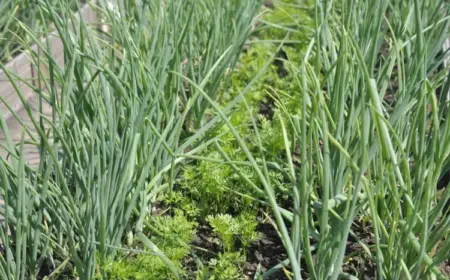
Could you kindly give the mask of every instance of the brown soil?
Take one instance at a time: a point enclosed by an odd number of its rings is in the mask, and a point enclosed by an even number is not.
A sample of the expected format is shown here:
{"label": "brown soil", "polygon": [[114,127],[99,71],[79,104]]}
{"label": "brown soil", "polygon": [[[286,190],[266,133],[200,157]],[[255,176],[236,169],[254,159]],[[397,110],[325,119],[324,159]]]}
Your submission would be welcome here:
{"label": "brown soil", "polygon": [[[245,275],[250,276],[252,279],[260,263],[263,272],[277,265],[283,261],[287,259],[287,255],[283,245],[276,231],[272,225],[260,223],[257,230],[263,234],[263,238],[256,242],[249,248],[247,256],[247,263],[245,269]],[[282,270],[279,270],[267,279],[288,279]]]}

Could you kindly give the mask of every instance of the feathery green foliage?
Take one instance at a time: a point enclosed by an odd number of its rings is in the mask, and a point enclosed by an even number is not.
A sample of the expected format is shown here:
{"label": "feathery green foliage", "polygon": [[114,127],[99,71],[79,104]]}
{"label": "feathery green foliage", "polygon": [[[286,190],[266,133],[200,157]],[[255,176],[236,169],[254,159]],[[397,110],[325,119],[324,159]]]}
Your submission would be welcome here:
{"label": "feathery green foliage", "polygon": [[[159,247],[174,264],[177,268],[180,274],[184,274],[182,260],[189,254],[190,248],[188,245],[194,240],[196,223],[187,220],[181,212],[177,212],[173,217],[161,216],[163,217],[157,217],[149,223],[154,224],[153,229],[148,231],[150,238],[155,245]],[[175,279],[165,263],[159,257],[154,255],[150,251],[146,253],[139,252],[134,258],[127,254],[123,256],[122,260],[115,261],[106,266],[108,270],[108,279]]]}

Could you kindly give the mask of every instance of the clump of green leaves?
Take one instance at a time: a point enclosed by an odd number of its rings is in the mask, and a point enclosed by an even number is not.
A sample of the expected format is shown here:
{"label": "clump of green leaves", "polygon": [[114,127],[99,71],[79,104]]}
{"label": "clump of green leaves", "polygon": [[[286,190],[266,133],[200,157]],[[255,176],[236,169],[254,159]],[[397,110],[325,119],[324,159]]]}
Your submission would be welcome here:
{"label": "clump of green leaves", "polygon": [[[153,231],[158,233],[152,236],[153,242],[160,244],[163,248],[167,246],[170,247],[178,246],[188,244],[193,240],[196,233],[195,229],[198,225],[198,223],[194,221],[189,221],[182,211],[176,210],[174,216],[167,216],[167,215],[155,217],[153,222],[154,226],[154,230]],[[150,234],[152,231],[150,228]]]}
{"label": "clump of green leaves", "polygon": [[207,220],[210,224],[213,229],[214,233],[218,236],[223,247],[224,251],[232,251],[234,248],[234,237],[238,234],[239,230],[239,226],[237,225],[236,221],[231,215],[227,214],[220,214],[216,216],[208,216]]}
{"label": "clump of green leaves", "polygon": [[235,245],[237,240],[240,241],[244,250],[247,249],[250,244],[256,241],[261,238],[261,233],[255,230],[258,224],[254,215],[247,213],[241,213],[238,217],[234,217],[228,214],[211,215],[207,217],[207,220],[211,226],[214,232],[220,240],[220,244],[222,245],[224,252],[229,252],[234,251],[237,249]]}
{"label": "clump of green leaves", "polygon": [[245,257],[239,252],[229,252],[225,253],[219,253],[217,258],[212,259],[208,262],[206,266],[200,263],[200,267],[196,273],[196,280],[222,280],[245,279],[242,275],[242,271],[241,267],[245,264]]}
{"label": "clump of green leaves", "polygon": [[[237,194],[230,194],[230,188],[238,192],[247,189],[247,187],[229,165],[216,163],[207,161],[202,161],[195,165],[190,165],[184,168],[183,176],[180,180],[181,190],[185,196],[189,197],[199,211],[201,217],[205,217],[210,214],[222,213],[233,209],[237,211],[241,211],[245,209],[251,209],[255,206],[252,200],[241,196]],[[206,153],[208,157],[221,160],[221,156],[216,152]]]}
{"label": "clump of green leaves", "polygon": [[200,210],[195,203],[191,198],[185,195],[180,191],[171,191],[163,194],[158,200],[162,202],[169,207],[174,207],[176,211],[182,211],[186,217],[193,219],[197,217],[200,213]]}
{"label": "clump of green leaves", "polygon": [[225,252],[223,253],[219,253],[217,259],[213,259],[208,263],[209,271],[209,278],[207,279],[214,280],[223,280],[242,279],[242,270],[239,268],[242,267],[245,262],[245,257],[239,252]]}
{"label": "clump of green leaves", "polygon": [[261,238],[261,234],[255,230],[258,224],[254,214],[248,213],[243,213],[238,216],[234,217],[229,214],[208,215],[207,220],[212,228],[214,235],[218,238],[218,242],[222,247],[223,251],[218,254],[217,257],[213,258],[205,265],[200,262],[199,268],[196,274],[196,279],[222,280],[243,279],[243,270],[246,259],[246,250],[250,244]]}
{"label": "clump of green leaves", "polygon": [[[176,279],[165,263],[157,256],[151,255],[150,253],[144,254],[141,253],[132,259],[126,259],[115,261],[107,267],[108,276],[112,279],[124,280],[127,279],[141,280],[148,279]],[[182,248],[170,248],[165,251],[166,256],[176,263],[176,257],[185,253]],[[183,273],[180,264],[179,273]]]}
{"label": "clump of green leaves", "polygon": [[[190,250],[189,244],[193,241],[196,233],[195,229],[198,225],[196,222],[190,221],[187,218],[181,211],[175,211],[174,217],[168,216],[160,216],[155,218],[151,221],[152,229],[147,230],[147,234],[151,236],[150,239],[156,246],[162,250],[165,254],[177,267],[180,275],[185,273],[182,263],[183,259],[189,254]],[[152,255],[150,250],[146,253],[140,253],[132,257],[128,254],[124,256],[121,260],[115,261],[110,264],[108,268],[108,274],[111,279],[176,279],[167,266],[159,256]],[[140,244],[138,243],[138,248],[141,248]]]}

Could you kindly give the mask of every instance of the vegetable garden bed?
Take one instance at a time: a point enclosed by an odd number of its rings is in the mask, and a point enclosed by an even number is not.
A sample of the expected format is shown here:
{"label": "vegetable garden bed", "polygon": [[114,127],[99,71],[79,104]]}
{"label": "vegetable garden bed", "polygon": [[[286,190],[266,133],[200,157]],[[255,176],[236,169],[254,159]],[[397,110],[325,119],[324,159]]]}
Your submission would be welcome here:
{"label": "vegetable garden bed", "polygon": [[[448,253],[450,246],[450,189],[447,175],[450,169],[450,124],[447,93],[450,87],[449,54],[442,46],[450,34],[450,7],[445,0],[315,1],[241,1],[191,0],[124,1],[120,8],[116,1],[100,1],[94,17],[102,19],[105,29],[92,28],[83,17],[73,25],[70,16],[59,11],[70,9],[65,0],[38,10],[56,29],[47,42],[61,52],[45,54],[46,46],[36,37],[33,51],[21,56],[31,68],[8,79],[20,85],[9,92],[24,96],[15,111],[1,122],[8,158],[0,158],[0,195],[6,200],[0,211],[4,219],[0,232],[0,279],[340,279],[448,279],[450,272]],[[27,145],[39,152],[38,162],[28,159]],[[22,122],[26,125],[29,138],[24,137]],[[49,107],[37,110],[40,100]],[[38,0],[48,5],[51,0]]]}

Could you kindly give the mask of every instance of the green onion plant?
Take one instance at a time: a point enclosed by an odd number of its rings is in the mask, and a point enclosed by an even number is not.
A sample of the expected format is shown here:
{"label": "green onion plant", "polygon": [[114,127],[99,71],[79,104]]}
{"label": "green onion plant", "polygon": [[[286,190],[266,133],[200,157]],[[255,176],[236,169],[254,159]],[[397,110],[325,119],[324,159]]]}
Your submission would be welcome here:
{"label": "green onion plant", "polygon": [[[42,22],[44,38],[54,30],[64,46],[64,65],[60,67],[51,54],[51,44],[30,27],[19,20],[13,20],[31,42],[19,36],[22,46],[37,70],[37,79],[31,81],[11,73],[2,63],[0,66],[16,89],[18,98],[23,105],[32,126],[23,126],[22,141],[18,143],[13,142],[3,115],[0,111],[0,125],[6,136],[4,148],[10,156],[0,161],[1,193],[5,203],[0,209],[0,213],[4,218],[0,232],[3,249],[0,255],[0,279],[37,279],[40,274],[55,277],[72,267],[73,274],[83,279],[106,278],[105,268],[119,250],[127,250],[121,246],[125,234],[131,233],[152,253],[160,257],[168,266],[175,277],[179,277],[177,270],[169,259],[143,233],[144,222],[151,213],[151,205],[157,193],[171,187],[178,165],[184,160],[175,154],[193,153],[205,147],[204,130],[186,135],[184,127],[199,127],[209,104],[179,76],[192,77],[213,100],[224,73],[235,65],[249,34],[252,23],[259,10],[259,1],[124,1],[125,5],[114,1],[99,1],[91,6],[97,13],[98,23],[88,24],[75,13],[66,1],[38,0],[37,19]],[[40,151],[39,166],[30,166],[24,161],[24,144],[34,144]],[[30,101],[25,99],[19,82],[25,83],[35,94],[39,110],[34,110]],[[51,114],[44,114],[43,105],[52,107]]]}

